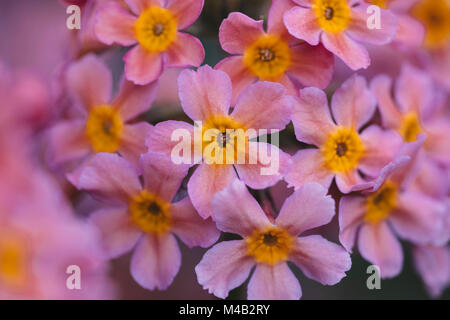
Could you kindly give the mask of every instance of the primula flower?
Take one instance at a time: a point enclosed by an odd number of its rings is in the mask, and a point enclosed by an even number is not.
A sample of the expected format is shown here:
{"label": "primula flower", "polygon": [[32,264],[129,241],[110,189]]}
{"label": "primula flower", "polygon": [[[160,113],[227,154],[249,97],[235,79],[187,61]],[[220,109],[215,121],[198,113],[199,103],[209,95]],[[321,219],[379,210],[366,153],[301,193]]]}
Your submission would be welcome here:
{"label": "primula flower", "polygon": [[170,67],[176,67],[199,66],[204,59],[205,53],[201,42],[196,38],[186,33],[180,32],[193,24],[200,14],[203,8],[204,0],[168,0],[166,5],[164,0],[125,0],[131,12],[125,9],[117,3],[112,2],[99,9],[95,31],[100,41],[109,45],[117,43],[123,46],[129,46],[136,45],[124,56],[125,66],[125,72],[127,79],[137,84],[147,84],[157,79],[163,71],[165,66]]}
{"label": "primula flower", "polygon": [[[204,160],[195,171],[188,183],[188,193],[194,205],[202,217],[206,218],[211,215],[211,206],[210,201],[214,194],[228,186],[236,176],[235,169],[242,180],[250,187],[256,189],[262,189],[274,184],[282,178],[289,168],[290,164],[290,157],[274,145],[250,140],[261,134],[257,130],[262,129],[275,130],[282,129],[289,123],[291,114],[291,97],[285,95],[285,89],[279,83],[261,82],[250,85],[239,97],[232,113],[229,113],[232,96],[232,87],[230,79],[226,73],[212,69],[208,66],[200,67],[197,72],[186,70],[181,73],[178,79],[179,94],[184,111],[193,121],[202,121],[202,131],[198,143],[191,139],[191,149],[200,149]],[[184,129],[190,133],[190,137],[194,137],[194,126],[184,122],[174,121],[166,121],[156,125],[148,135],[147,144],[150,152],[162,152],[171,156],[177,142],[171,138],[174,131],[178,129]],[[278,171],[271,174],[261,174],[263,169],[270,167],[271,163],[266,163],[252,151],[267,150],[269,155],[278,155]],[[189,164],[195,164],[193,159],[183,154]],[[228,135],[227,130],[235,130],[236,136],[232,137]],[[250,134],[246,129],[255,129],[254,134]],[[248,159],[252,157],[256,158],[252,164]],[[242,155],[245,161],[238,161]],[[208,132],[214,135],[207,136]]]}
{"label": "primula flower", "polygon": [[397,18],[388,10],[380,9],[380,19],[381,27],[373,29],[367,28],[367,20],[369,17],[366,12],[369,5],[360,0],[292,0],[298,5],[285,13],[284,20],[286,26],[290,34],[299,39],[307,41],[310,45],[316,45],[321,42],[325,48],[332,52],[346,63],[351,69],[356,70],[363,68],[367,68],[370,64],[370,58],[366,49],[360,42],[377,45],[385,45],[395,38],[397,27]]}
{"label": "primula flower", "polygon": [[249,282],[247,294],[248,299],[299,299],[302,295],[300,284],[285,262],[290,261],[300,268],[306,276],[325,285],[334,285],[342,279],[351,266],[350,256],[342,247],[329,241],[318,235],[297,237],[306,231],[329,223],[335,213],[334,199],[326,195],[327,191],[318,184],[312,183],[304,186],[286,199],[277,218],[273,221],[269,220],[255,199],[251,196],[246,187],[241,181],[235,180],[231,185],[213,198],[214,218],[219,229],[225,232],[236,233],[244,238],[241,240],[225,241],[215,245],[204,256],[195,269],[199,283],[211,293],[221,298],[225,298],[230,290],[239,286],[247,279],[252,268],[256,265],[254,273]]}
{"label": "primula flower", "polygon": [[152,125],[145,122],[132,123],[136,117],[150,108],[156,92],[156,83],[145,86],[137,86],[123,79],[116,97],[111,100],[112,82],[112,75],[105,65],[93,55],[88,55],[78,62],[71,65],[67,71],[67,88],[77,108],[78,113],[71,120],[63,120],[56,124],[49,132],[49,161],[54,165],[67,165],[74,170],[68,176],[69,180],[76,186],[80,171],[89,161],[96,152],[117,152],[137,165],[141,154],[145,152],[145,138]]}
{"label": "primula flower", "polygon": [[[358,170],[370,177],[375,178],[383,166],[391,161],[402,141],[401,137],[393,131],[384,131],[376,125],[372,125],[359,133],[360,129],[371,119],[375,111],[376,103],[375,97],[368,89],[365,79],[359,76],[352,76],[335,92],[331,102],[331,114],[328,107],[327,97],[324,92],[316,88],[306,88],[300,91],[300,96],[293,105],[293,122],[296,136],[299,141],[315,145],[319,149],[307,149],[299,150],[293,158],[293,164],[290,171],[285,178],[289,185],[297,188],[307,182],[317,182],[328,188],[335,176],[339,189],[346,194],[351,191],[352,187],[363,182]],[[332,121],[332,116],[336,120],[336,124]]]}
{"label": "primula flower", "polygon": [[284,26],[282,19],[283,13],[295,5],[289,0],[273,1],[269,14],[267,32],[263,31],[263,20],[256,21],[243,14],[236,12],[231,13],[222,23],[219,32],[219,37],[222,48],[233,56],[226,58],[217,64],[215,68],[227,72],[233,82],[234,98],[247,86],[257,80],[278,82],[284,85],[290,95],[298,94],[298,84],[323,88],[327,86],[332,78],[334,62],[333,55],[321,46],[311,46],[305,42],[300,42],[289,34]]}
{"label": "primula flower", "polygon": [[426,244],[434,241],[436,236],[441,233],[443,225],[445,207],[439,202],[420,193],[408,190],[408,184],[414,175],[417,165],[417,155],[426,138],[422,135],[418,141],[406,144],[401,148],[394,161],[385,167],[370,189],[366,190],[363,195],[345,196],[340,200],[339,217],[340,233],[339,237],[342,245],[350,252],[358,236],[359,253],[368,261],[380,267],[381,277],[386,278],[393,277],[399,274],[402,268],[403,260],[403,253],[401,245],[395,234],[403,239],[408,240],[416,244]]}
{"label": "primula flower", "polygon": [[141,156],[141,165],[143,173],[143,185],[135,168],[128,161],[116,154],[103,153],[96,156],[90,165],[83,172],[80,178],[80,188],[86,190],[98,199],[108,205],[92,214],[91,222],[98,227],[102,234],[104,249],[109,257],[117,257],[131,250],[135,247],[131,262],[131,273],[133,277],[142,287],[152,290],[156,288],[164,290],[171,284],[181,265],[181,254],[174,234],[190,247],[196,246],[207,247],[216,242],[220,234],[211,220],[204,220],[197,214],[188,197],[174,203],[172,201],[188,171],[188,166],[173,164],[169,158],[161,154],[146,154]]}

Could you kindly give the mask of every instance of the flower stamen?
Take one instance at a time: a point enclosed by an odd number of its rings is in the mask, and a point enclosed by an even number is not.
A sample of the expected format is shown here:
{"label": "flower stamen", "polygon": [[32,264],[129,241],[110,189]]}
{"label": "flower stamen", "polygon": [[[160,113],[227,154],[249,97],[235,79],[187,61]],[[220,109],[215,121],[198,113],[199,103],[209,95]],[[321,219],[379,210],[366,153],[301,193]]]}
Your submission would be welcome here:
{"label": "flower stamen", "polygon": [[286,230],[278,227],[271,226],[263,230],[257,230],[249,237],[245,238],[248,248],[248,254],[253,256],[257,262],[273,265],[281,261],[286,261],[290,252],[292,251],[294,241],[294,237],[289,234]]}

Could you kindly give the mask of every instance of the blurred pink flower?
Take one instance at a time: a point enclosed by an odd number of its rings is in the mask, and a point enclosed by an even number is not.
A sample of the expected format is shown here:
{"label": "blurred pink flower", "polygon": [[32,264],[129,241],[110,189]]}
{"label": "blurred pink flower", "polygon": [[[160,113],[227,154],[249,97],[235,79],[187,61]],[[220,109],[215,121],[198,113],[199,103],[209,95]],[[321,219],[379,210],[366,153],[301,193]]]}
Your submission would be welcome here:
{"label": "blurred pink flower", "polygon": [[[285,95],[285,89],[279,83],[261,82],[250,85],[239,97],[233,112],[229,114],[230,106],[232,99],[232,87],[230,79],[226,73],[203,66],[196,71],[186,70],[181,73],[178,79],[179,94],[183,109],[188,116],[195,121],[202,121],[203,130],[201,134],[202,138],[200,149],[204,160],[195,171],[188,184],[189,195],[195,207],[203,218],[209,217],[212,213],[211,200],[214,195],[231,183],[236,176],[235,167],[240,178],[249,186],[256,189],[262,189],[272,185],[279,181],[290,167],[290,157],[274,145],[262,142],[248,141],[262,133],[255,132],[256,136],[245,137],[245,150],[241,150],[241,144],[230,138],[225,141],[226,130],[253,129],[283,130],[289,122],[291,114],[291,98]],[[158,124],[150,131],[146,143],[150,152],[162,152],[171,157],[175,146],[178,142],[171,139],[174,129],[186,129],[194,138],[194,126],[185,122],[175,121],[166,121]],[[279,155],[278,173],[262,175],[260,169],[271,166],[254,154],[248,155],[253,150],[259,150],[264,147],[270,155],[275,153]],[[205,149],[212,147],[223,152],[205,156]],[[215,135],[208,140],[204,135],[205,130],[213,130]],[[245,163],[238,163],[236,156],[245,155]],[[254,165],[249,162],[249,157],[257,158]],[[190,164],[195,164],[193,158],[185,159]],[[192,148],[195,153],[194,141],[192,141]]]}
{"label": "blurred pink flower", "polygon": [[213,202],[214,212],[213,217],[221,231],[239,234],[244,240],[224,241],[210,248],[195,269],[199,283],[212,294],[224,299],[229,291],[239,286],[247,279],[252,268],[256,265],[255,271],[249,282],[247,294],[248,299],[299,299],[302,294],[299,282],[287,265],[286,261],[291,261],[301,269],[306,276],[325,285],[334,285],[342,279],[351,266],[350,256],[342,247],[327,240],[318,235],[298,237],[303,232],[329,223],[335,213],[334,201],[323,187],[316,183],[307,184],[286,199],[278,217],[274,221],[270,221],[255,199],[249,193],[244,183],[236,179],[233,183],[214,197]]}
{"label": "blurred pink flower", "polygon": [[92,55],[88,55],[71,65],[67,71],[66,78],[68,91],[76,105],[78,113],[72,120],[62,120],[49,130],[49,160],[52,165],[63,165],[69,167],[72,171],[67,177],[75,186],[83,167],[87,164],[95,153],[102,152],[117,152],[132,162],[137,165],[141,154],[145,152],[145,138],[151,127],[148,122],[131,122],[138,116],[150,108],[155,96],[157,83],[153,83],[146,86],[138,86],[131,83],[122,78],[121,85],[115,98],[111,100],[112,84],[112,77],[110,72],[100,60]]}
{"label": "blurred pink flower", "polygon": [[370,64],[370,58],[366,49],[361,43],[365,43],[379,45],[384,45],[392,41],[395,37],[397,29],[397,18],[390,11],[382,9],[380,18],[381,28],[368,29],[367,24],[368,15],[366,12],[369,5],[361,0],[339,0],[335,1],[325,0],[292,0],[298,5],[286,12],[284,16],[284,22],[290,34],[299,39],[304,40],[312,45],[317,45],[320,41],[325,48],[332,52],[341,59],[353,70],[357,70],[363,68],[367,68]]}
{"label": "blurred pink flower", "polygon": [[289,94],[297,95],[299,85],[325,88],[331,80],[333,74],[334,56],[320,45],[311,46],[305,42],[301,42],[289,35],[283,23],[282,15],[295,5],[289,0],[280,0],[273,2],[269,15],[267,34],[263,29],[263,20],[256,21],[243,14],[236,12],[231,13],[222,23],[219,32],[219,37],[222,48],[233,56],[226,58],[217,64],[215,68],[227,72],[233,82],[233,100],[250,84],[258,80],[278,82],[285,86]]}
{"label": "blurred pink flower", "polygon": [[329,110],[326,94],[318,88],[307,88],[300,90],[300,97],[296,98],[293,108],[293,122],[296,136],[299,141],[315,145],[319,148],[299,150],[292,159],[294,163],[285,178],[289,185],[298,188],[308,182],[317,182],[328,188],[335,176],[337,185],[344,194],[350,192],[354,186],[360,184],[364,181],[359,172],[363,172],[366,176],[375,178],[383,167],[392,160],[395,153],[402,143],[401,137],[393,131],[384,131],[376,125],[372,125],[359,133],[361,129],[370,121],[376,110],[376,101],[374,96],[370,91],[364,78],[356,75],[348,79],[335,93],[331,102],[331,114]]}
{"label": "blurred pink flower", "polygon": [[208,247],[217,241],[220,234],[212,220],[204,220],[197,214],[188,196],[174,204],[172,201],[188,171],[188,166],[172,164],[171,159],[164,155],[149,153],[141,156],[141,165],[143,173],[143,186],[141,183],[135,167],[119,155],[103,153],[94,157],[90,165],[83,170],[79,182],[80,188],[89,192],[95,197],[105,203],[105,207],[93,213],[90,221],[96,225],[102,234],[104,248],[109,257],[117,257],[135,248],[131,263],[131,273],[133,277],[141,286],[150,290],[157,288],[161,290],[167,289],[178,272],[181,264],[181,254],[175,238],[174,234],[190,247],[197,246]]}
{"label": "blurred pink flower", "polygon": [[115,43],[125,46],[135,46],[124,56],[125,66],[125,72],[127,79],[137,84],[147,84],[159,78],[165,67],[178,67],[199,66],[204,60],[205,52],[200,40],[186,33],[180,32],[193,24],[200,14],[203,8],[204,0],[169,0],[166,5],[164,0],[125,0],[132,13],[123,8],[120,4],[112,2],[107,3],[99,10],[95,27],[95,31],[99,40],[108,45]]}

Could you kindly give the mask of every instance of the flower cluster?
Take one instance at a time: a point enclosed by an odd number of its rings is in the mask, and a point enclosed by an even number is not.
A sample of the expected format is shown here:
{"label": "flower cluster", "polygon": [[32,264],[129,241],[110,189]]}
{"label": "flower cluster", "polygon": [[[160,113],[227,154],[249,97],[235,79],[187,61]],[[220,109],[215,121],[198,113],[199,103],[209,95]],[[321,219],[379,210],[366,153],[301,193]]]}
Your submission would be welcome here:
{"label": "flower cluster", "polygon": [[[431,296],[439,296],[450,283],[450,103],[450,2],[446,0],[271,0],[266,23],[239,12],[231,12],[220,24],[214,38],[227,55],[213,67],[206,64],[202,25],[196,22],[204,8],[204,0],[66,0],[83,8],[83,28],[72,35],[72,51],[61,65],[52,84],[52,92],[29,74],[19,76],[0,66],[0,91],[6,106],[0,115],[0,145],[4,149],[0,167],[0,298],[50,299],[55,298],[115,298],[117,289],[107,274],[108,262],[132,251],[129,272],[136,283],[147,290],[168,290],[183,266],[182,256],[193,247],[204,247],[203,256],[194,269],[198,284],[215,296],[223,299],[248,280],[247,299],[300,299],[303,293],[293,265],[307,277],[324,285],[337,285],[351,270],[355,247],[362,258],[379,268],[381,278],[393,278],[402,272],[405,250],[411,250],[416,268]],[[66,290],[66,268],[72,264],[82,269],[85,281],[81,290]],[[390,49],[403,61],[393,68],[377,58],[390,59]],[[162,93],[172,96],[175,107],[160,107]],[[174,74],[168,68],[178,69],[177,78],[164,79]],[[335,230],[336,237],[321,227]],[[114,63],[118,56],[125,64]]]}

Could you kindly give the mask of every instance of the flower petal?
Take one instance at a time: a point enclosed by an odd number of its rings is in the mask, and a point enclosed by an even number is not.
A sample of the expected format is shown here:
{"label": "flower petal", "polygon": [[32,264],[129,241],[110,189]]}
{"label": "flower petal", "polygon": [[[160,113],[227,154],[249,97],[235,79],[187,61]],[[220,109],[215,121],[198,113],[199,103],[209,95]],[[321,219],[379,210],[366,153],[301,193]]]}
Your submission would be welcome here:
{"label": "flower petal", "polygon": [[164,68],[162,53],[154,53],[147,51],[139,45],[138,45],[133,48],[124,56],[125,66],[125,74],[127,79],[133,82],[138,85],[145,85],[158,79],[162,73]]}
{"label": "flower petal", "polygon": [[189,66],[199,67],[202,63],[205,57],[205,50],[200,40],[194,36],[184,33],[178,32],[176,39],[172,45],[166,51],[165,60],[167,67],[191,67]]}
{"label": "flower petal", "polygon": [[145,122],[141,122],[131,125],[127,124],[124,126],[121,138],[121,143],[117,152],[133,164],[137,168],[139,168],[139,163],[141,154],[145,153],[147,150],[145,143],[146,138],[152,127],[149,123]]}
{"label": "flower petal", "polygon": [[290,36],[284,24],[283,17],[285,12],[286,12],[293,8],[296,5],[290,0],[277,0],[272,2],[272,4],[270,8],[268,16],[267,28],[269,34],[275,34],[291,42],[292,36]]}
{"label": "flower petal", "polygon": [[424,40],[425,36],[425,29],[422,23],[406,14],[397,14],[398,22],[398,28],[396,36],[396,40],[400,41],[400,42],[412,47],[417,47],[421,46]]}
{"label": "flower petal", "polygon": [[366,212],[366,198],[358,196],[347,196],[341,198],[339,205],[339,239],[341,243],[347,251],[351,253],[353,247],[355,243],[357,233],[363,221],[364,216]]}
{"label": "flower petal", "polygon": [[284,23],[290,34],[296,38],[302,40],[304,40],[310,44],[315,45],[319,44],[320,38],[321,33],[322,35],[322,30],[319,25],[316,17],[312,9],[300,7],[296,6],[288,11],[284,14]]}
{"label": "flower petal", "polygon": [[361,184],[365,182],[361,177],[357,171],[358,170],[351,170],[349,171],[336,173],[336,183],[340,191],[345,194],[352,192],[354,187]]}
{"label": "flower petal", "polygon": [[204,4],[204,0],[168,0],[166,8],[168,9],[177,20],[178,29],[182,30],[187,28],[195,22],[200,15],[202,11]]}
{"label": "flower petal", "polygon": [[123,46],[129,46],[136,43],[135,25],[137,20],[135,16],[130,13],[121,5],[117,2],[107,2],[98,9],[97,14],[97,20],[95,24],[95,34],[100,41],[108,45],[112,45],[113,43],[117,43]]}
{"label": "flower petal", "polygon": [[372,81],[370,85],[371,90],[377,98],[379,110],[380,111],[383,125],[383,127],[390,129],[397,129],[401,126],[402,116],[393,99],[391,95],[392,80],[388,76],[384,75],[380,75],[375,77]]}
{"label": "flower petal", "polygon": [[335,203],[331,196],[327,196],[327,190],[317,183],[307,183],[297,190],[290,196],[285,201],[276,220],[276,224],[288,230],[292,235],[297,236],[306,231],[329,223],[335,214]]}
{"label": "flower petal", "polygon": [[338,34],[322,33],[322,42],[325,48],[333,53],[341,59],[347,66],[353,70],[364,69],[368,68],[370,64],[370,58],[368,53],[365,47],[355,41],[348,36],[344,33]]}
{"label": "flower petal", "polygon": [[165,0],[124,0],[124,1],[128,6],[131,10],[131,11],[137,15],[139,15],[146,9],[152,6],[163,7],[164,5]]}

